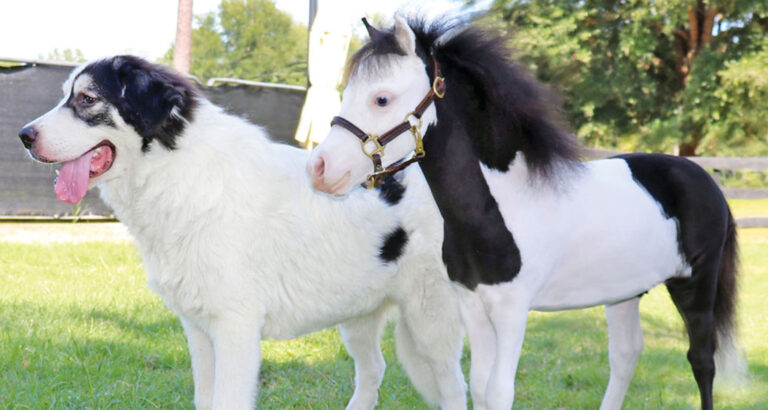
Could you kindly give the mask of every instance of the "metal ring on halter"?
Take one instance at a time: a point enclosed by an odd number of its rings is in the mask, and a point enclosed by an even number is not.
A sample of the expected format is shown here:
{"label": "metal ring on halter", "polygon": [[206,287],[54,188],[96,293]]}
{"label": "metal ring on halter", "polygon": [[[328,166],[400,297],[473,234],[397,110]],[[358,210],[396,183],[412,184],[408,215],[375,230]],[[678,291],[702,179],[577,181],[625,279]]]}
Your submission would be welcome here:
{"label": "metal ring on halter", "polygon": [[[417,127],[420,129],[422,125],[422,118],[416,115],[414,111],[410,112],[405,116],[404,121],[409,123],[413,129],[413,127]],[[411,120],[415,118],[415,122]]]}
{"label": "metal ring on halter", "polygon": [[432,89],[436,97],[442,99],[445,95],[446,88],[445,87],[445,81],[444,77],[439,76],[435,76],[432,86]]}
{"label": "metal ring on halter", "polygon": [[[377,135],[369,135],[367,139],[363,140],[360,140],[362,150],[369,158],[373,159],[374,155],[378,154],[383,157],[385,146],[380,143]],[[372,142],[374,144],[373,149],[369,152],[367,149],[367,144]]]}

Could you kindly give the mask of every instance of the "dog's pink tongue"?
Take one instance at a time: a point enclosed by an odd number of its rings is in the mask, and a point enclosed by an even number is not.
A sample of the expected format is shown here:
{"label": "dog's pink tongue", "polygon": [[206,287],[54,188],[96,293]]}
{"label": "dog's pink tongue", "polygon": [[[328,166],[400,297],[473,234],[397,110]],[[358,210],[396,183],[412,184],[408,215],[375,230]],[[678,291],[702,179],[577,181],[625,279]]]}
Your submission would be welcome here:
{"label": "dog's pink tongue", "polygon": [[58,199],[62,201],[74,204],[78,203],[86,194],[88,188],[90,164],[93,153],[94,152],[90,151],[76,159],[64,163],[60,171],[55,187],[55,191]]}

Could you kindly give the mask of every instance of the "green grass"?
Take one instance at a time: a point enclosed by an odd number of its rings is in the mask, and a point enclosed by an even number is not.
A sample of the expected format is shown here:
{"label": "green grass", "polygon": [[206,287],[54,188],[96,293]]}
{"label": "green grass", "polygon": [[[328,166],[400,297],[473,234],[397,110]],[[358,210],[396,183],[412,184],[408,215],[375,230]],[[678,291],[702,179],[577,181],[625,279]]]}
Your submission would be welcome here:
{"label": "green grass", "polygon": [[768,199],[753,200],[739,199],[730,199],[728,202],[735,217],[739,218],[744,217],[749,217],[768,216]]}
{"label": "green grass", "polygon": [[[41,244],[0,243],[0,408],[192,408],[193,387],[185,339],[178,320],[145,285],[145,275],[137,252],[132,245],[119,243]],[[579,311],[531,314],[518,376],[516,408],[597,408],[608,380],[607,337],[602,307]],[[263,342],[264,359],[262,367],[260,408],[274,409],[295,408],[342,408],[353,388],[353,363],[345,351],[336,330],[328,330],[292,341]],[[627,409],[698,408],[698,392],[685,356],[686,344],[681,322],[663,287],[649,293],[641,304],[646,345],[625,403]],[[768,229],[742,229],[741,234],[743,268],[740,310],[741,340],[746,349],[753,382],[747,387],[716,392],[717,408],[757,409],[768,408],[768,301]],[[394,359],[392,330],[388,328],[383,344],[388,367],[380,399],[380,409],[426,408]],[[468,355],[465,351],[464,366],[468,368]]]}

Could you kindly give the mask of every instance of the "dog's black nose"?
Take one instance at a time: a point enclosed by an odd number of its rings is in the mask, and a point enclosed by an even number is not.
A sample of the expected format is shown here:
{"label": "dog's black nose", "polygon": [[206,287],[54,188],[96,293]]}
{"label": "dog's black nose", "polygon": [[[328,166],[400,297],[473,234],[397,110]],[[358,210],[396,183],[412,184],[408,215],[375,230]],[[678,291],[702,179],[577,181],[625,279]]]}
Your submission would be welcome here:
{"label": "dog's black nose", "polygon": [[25,148],[30,149],[38,136],[38,132],[36,128],[32,126],[26,126],[19,131],[19,136]]}

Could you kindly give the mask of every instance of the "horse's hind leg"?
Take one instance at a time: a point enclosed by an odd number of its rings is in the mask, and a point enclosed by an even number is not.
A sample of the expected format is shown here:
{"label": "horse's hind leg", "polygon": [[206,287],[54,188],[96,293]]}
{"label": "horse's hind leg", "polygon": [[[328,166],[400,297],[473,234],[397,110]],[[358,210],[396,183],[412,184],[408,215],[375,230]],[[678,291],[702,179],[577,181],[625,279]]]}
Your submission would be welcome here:
{"label": "horse's hind leg", "polygon": [[673,301],[684,320],[689,338],[690,347],[687,356],[690,363],[700,392],[702,409],[709,410],[713,409],[712,388],[715,370],[714,355],[716,342],[714,327],[714,306],[720,257],[717,253],[711,252],[703,255],[695,264],[691,278],[672,279],[667,282],[667,287]]}
{"label": "horse's hind leg", "polygon": [[643,350],[643,335],[640,322],[639,309],[640,296],[623,302],[607,306],[605,310],[609,334],[609,347],[610,377],[607,389],[601,405],[601,410],[620,409],[634,372],[636,364]]}
{"label": "horse's hind leg", "polygon": [[386,308],[382,307],[370,314],[347,321],[340,325],[341,335],[347,350],[354,360],[355,366],[355,391],[347,406],[347,409],[371,409],[376,405],[378,397],[378,389],[385,373],[385,363],[380,346],[380,340],[385,321]]}

